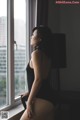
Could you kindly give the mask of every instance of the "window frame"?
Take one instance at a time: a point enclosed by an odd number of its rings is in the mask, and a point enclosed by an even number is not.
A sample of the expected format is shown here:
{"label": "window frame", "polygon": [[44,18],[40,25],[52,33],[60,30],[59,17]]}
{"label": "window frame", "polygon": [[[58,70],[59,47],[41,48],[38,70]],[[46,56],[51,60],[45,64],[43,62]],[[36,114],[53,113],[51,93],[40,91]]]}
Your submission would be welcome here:
{"label": "window frame", "polygon": [[[17,105],[21,104],[20,96],[19,98],[18,96],[15,100],[14,81],[15,81],[14,78],[14,0],[7,0],[7,32],[8,30],[7,35],[7,75],[6,90],[7,88],[6,97],[7,95],[6,100],[6,106],[2,107],[0,110],[0,111],[3,110],[8,110]],[[36,26],[37,24],[37,0],[31,1],[33,0],[25,0],[26,2],[26,23],[29,23],[27,24],[26,25],[26,50],[27,52],[26,53],[27,59],[29,62],[30,58],[30,41],[29,39],[32,33],[32,28]]]}

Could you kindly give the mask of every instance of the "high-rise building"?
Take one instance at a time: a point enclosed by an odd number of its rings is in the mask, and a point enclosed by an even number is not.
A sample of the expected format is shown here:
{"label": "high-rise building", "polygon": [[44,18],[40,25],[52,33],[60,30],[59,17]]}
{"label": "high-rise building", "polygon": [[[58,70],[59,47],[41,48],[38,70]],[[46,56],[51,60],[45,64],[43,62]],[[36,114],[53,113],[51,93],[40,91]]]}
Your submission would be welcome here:
{"label": "high-rise building", "polygon": [[0,47],[6,46],[7,44],[7,17],[0,17]]}
{"label": "high-rise building", "polygon": [[[15,48],[14,51],[14,56],[15,66],[15,70],[18,74],[23,68],[24,65],[25,67],[25,56],[26,52],[25,54],[26,50],[25,52],[26,48],[26,45],[25,40],[26,42],[25,38],[26,40],[26,32],[25,27],[26,29],[24,21],[20,20],[15,20],[14,23],[15,23],[14,26],[14,36],[17,46],[16,50]],[[7,59],[6,61],[7,57],[6,59],[7,50],[6,45],[7,47],[7,18],[5,17],[0,17],[0,75],[5,74],[6,72],[6,65]]]}

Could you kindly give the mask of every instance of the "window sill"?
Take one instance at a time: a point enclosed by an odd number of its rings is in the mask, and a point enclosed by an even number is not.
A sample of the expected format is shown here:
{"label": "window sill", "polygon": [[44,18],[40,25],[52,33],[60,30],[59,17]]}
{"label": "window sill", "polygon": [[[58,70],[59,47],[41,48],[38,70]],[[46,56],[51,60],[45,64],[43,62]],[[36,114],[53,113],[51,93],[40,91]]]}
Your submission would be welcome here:
{"label": "window sill", "polygon": [[[24,110],[24,108],[22,104],[19,105],[9,110],[8,111],[8,116],[7,120],[18,120],[22,114]],[[0,117],[1,119],[1,115]]]}
{"label": "window sill", "polygon": [[12,120],[10,119],[21,113],[24,111],[24,108],[22,104],[21,104],[16,107],[10,110],[9,111],[9,115],[8,120]]}

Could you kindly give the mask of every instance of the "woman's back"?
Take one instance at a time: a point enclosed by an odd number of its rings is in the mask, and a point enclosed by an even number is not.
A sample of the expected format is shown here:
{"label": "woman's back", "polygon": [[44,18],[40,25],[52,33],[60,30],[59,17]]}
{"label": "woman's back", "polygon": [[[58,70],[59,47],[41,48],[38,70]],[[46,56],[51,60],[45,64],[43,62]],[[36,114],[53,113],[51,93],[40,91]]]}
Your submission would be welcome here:
{"label": "woman's back", "polygon": [[[42,51],[38,49],[37,49],[31,53],[34,54],[36,54],[34,52],[40,53],[39,54],[41,57],[41,66],[42,70],[41,68],[42,74],[42,82],[39,90],[36,96],[36,97],[46,99],[44,100],[48,100],[52,102],[53,102],[52,94],[52,90],[50,85],[51,75],[51,59],[47,57],[47,55]],[[31,58],[30,63],[28,65],[27,70],[28,84],[29,92],[30,92],[34,79],[34,71],[32,61],[33,58]],[[32,56],[34,55],[30,55]]]}
{"label": "woman's back", "polygon": [[[51,69],[51,58],[49,58],[41,49],[37,49],[32,52],[33,55],[35,51],[36,52],[41,56],[41,66],[43,75],[42,75],[44,80],[45,79],[47,78],[49,73],[50,73]],[[30,67],[33,68],[32,61],[31,60],[30,64],[31,62]],[[31,56],[32,56],[32,55],[31,54]]]}

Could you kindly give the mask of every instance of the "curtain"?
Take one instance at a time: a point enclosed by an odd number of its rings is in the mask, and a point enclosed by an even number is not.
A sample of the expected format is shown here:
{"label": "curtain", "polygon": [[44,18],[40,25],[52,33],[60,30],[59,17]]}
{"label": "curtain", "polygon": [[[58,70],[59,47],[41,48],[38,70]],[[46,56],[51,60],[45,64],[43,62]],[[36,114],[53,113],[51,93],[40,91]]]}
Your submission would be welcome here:
{"label": "curtain", "polygon": [[47,25],[48,21],[48,0],[38,0],[37,3],[37,26],[40,25]]}

